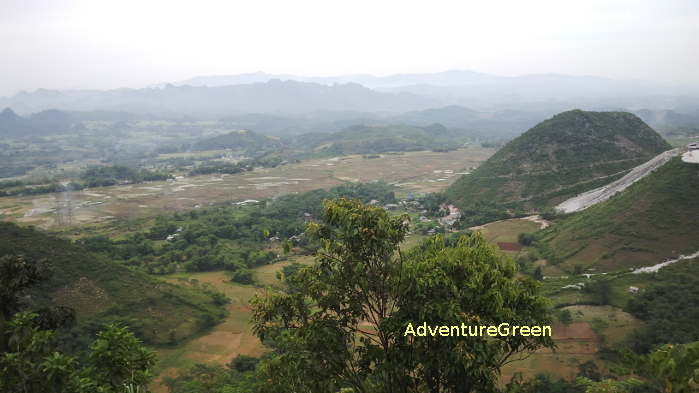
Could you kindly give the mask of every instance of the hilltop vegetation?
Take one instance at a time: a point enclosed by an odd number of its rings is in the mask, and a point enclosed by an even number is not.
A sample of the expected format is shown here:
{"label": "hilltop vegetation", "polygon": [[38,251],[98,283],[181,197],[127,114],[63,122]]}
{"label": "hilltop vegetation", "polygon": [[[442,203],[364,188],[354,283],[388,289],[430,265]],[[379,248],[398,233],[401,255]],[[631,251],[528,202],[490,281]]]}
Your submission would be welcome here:
{"label": "hilltop vegetation", "polygon": [[248,130],[241,130],[239,131],[234,131],[199,141],[192,145],[192,150],[216,150],[229,149],[254,153],[260,151],[276,149],[281,147],[280,141]]}
{"label": "hilltop vegetation", "polygon": [[575,264],[607,271],[654,264],[682,253],[691,253],[699,249],[697,242],[699,207],[697,192],[699,188],[699,165],[684,163],[678,156],[654,172],[608,200],[565,218],[541,233],[541,238],[550,248],[549,258],[571,272]]}
{"label": "hilltop vegetation", "polygon": [[576,194],[608,183],[622,176],[626,171],[671,147],[659,135],[633,114],[621,112],[587,112],[576,110],[562,113],[542,122],[507,144],[472,173],[461,177],[445,192],[448,198],[464,208],[478,203],[493,202],[510,208],[539,210],[547,208]]}
{"label": "hilltop vegetation", "polygon": [[401,125],[383,126],[353,126],[341,131],[329,134],[308,134],[297,137],[292,145],[316,154],[333,155],[368,154],[376,153],[410,151],[427,150],[447,150],[454,149],[461,145],[465,139],[456,135],[437,123],[429,126],[419,127]]}
{"label": "hilltop vegetation", "polygon": [[163,344],[187,338],[215,324],[224,316],[224,312],[211,294],[163,283],[87,250],[81,246],[30,228],[24,228],[3,221],[0,225],[0,255],[22,256],[29,261],[45,260],[51,267],[51,277],[31,291],[31,309],[57,305],[75,310],[78,324],[69,341],[71,346],[81,345],[106,323],[115,322],[126,323],[144,341],[151,344]]}

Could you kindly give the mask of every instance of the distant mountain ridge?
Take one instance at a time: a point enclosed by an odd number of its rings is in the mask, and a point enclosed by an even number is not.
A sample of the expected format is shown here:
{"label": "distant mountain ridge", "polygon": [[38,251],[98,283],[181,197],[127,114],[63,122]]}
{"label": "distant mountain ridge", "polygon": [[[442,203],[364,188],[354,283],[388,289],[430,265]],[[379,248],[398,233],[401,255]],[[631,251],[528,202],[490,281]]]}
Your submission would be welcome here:
{"label": "distant mountain ridge", "polygon": [[396,74],[383,76],[356,74],[323,77],[286,74],[270,74],[262,72],[231,75],[197,76],[183,81],[156,84],[146,88],[127,88],[108,90],[58,90],[40,89],[30,92],[21,92],[12,97],[0,97],[0,107],[11,107],[21,114],[31,113],[46,109],[57,109],[75,111],[94,111],[131,112],[139,115],[216,117],[257,113],[280,114],[296,114],[327,110],[380,113],[385,112],[399,113],[453,105],[465,106],[475,110],[492,112],[513,109],[526,111],[555,113],[575,107],[596,110],[612,108],[691,111],[699,109],[699,85],[666,86],[638,80],[620,80],[602,77],[555,74],[535,74],[515,76],[503,76],[465,70],[450,70],[441,72]]}
{"label": "distant mountain ridge", "polygon": [[0,136],[11,137],[17,137],[43,135],[47,135],[69,131],[73,126],[75,119],[69,114],[65,112],[51,109],[38,112],[28,116],[24,117],[18,115],[10,108],[5,108],[0,114]]}
{"label": "distant mountain ridge", "polygon": [[162,88],[122,89],[101,91],[97,90],[66,90],[58,91],[41,89],[30,93],[21,93],[9,98],[0,99],[0,107],[11,107],[21,113],[29,113],[47,109],[55,109],[75,111],[92,111],[96,110],[173,116],[198,115],[212,117],[250,113],[300,114],[321,110],[340,111],[393,112],[398,113],[437,106],[440,101],[407,93],[394,93],[378,92],[354,83],[329,86],[314,83],[272,80],[267,82],[213,87],[174,86],[170,84]]}
{"label": "distant mountain ridge", "polygon": [[458,85],[478,83],[483,83],[487,81],[494,81],[505,77],[496,76],[478,72],[462,70],[450,70],[436,73],[418,73],[396,74],[385,76],[378,76],[367,74],[356,74],[322,77],[292,75],[294,74],[272,74],[261,72],[226,75],[198,76],[173,84],[180,86],[188,85],[193,86],[219,86],[254,83],[264,83],[276,79],[315,83],[327,85],[353,83],[357,83],[370,88],[388,88],[409,85],[427,84],[441,86]]}
{"label": "distant mountain ridge", "polygon": [[526,209],[541,209],[550,207],[578,193],[599,187],[623,176],[627,171],[670,148],[667,142],[635,115],[623,112],[589,112],[574,110],[561,113],[540,123],[504,146],[471,174],[462,176],[446,190],[446,196],[459,205],[470,206],[480,203],[494,203]]}
{"label": "distant mountain ridge", "polygon": [[[200,76],[174,83],[180,86],[221,86],[248,83],[256,83],[277,80],[308,82],[326,85],[356,83],[378,91],[400,93],[409,93],[437,100],[443,105],[459,105],[481,109],[494,109],[506,105],[513,108],[533,108],[543,105],[561,111],[571,107],[584,107],[591,110],[601,106],[643,107],[655,103],[655,108],[666,108],[690,104],[696,106],[699,86],[667,86],[639,80],[621,80],[603,77],[556,74],[530,74],[515,76],[502,76],[466,70],[449,70],[441,72],[412,73],[377,76],[365,74],[355,74],[321,77],[286,74],[270,74],[262,72],[232,75]],[[695,98],[682,96],[692,94]]]}

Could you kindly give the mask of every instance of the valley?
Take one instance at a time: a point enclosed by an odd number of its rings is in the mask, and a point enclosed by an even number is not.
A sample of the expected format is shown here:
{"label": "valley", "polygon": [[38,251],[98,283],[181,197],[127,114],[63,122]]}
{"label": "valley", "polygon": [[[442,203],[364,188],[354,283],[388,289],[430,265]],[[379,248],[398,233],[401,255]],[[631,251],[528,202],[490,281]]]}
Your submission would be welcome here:
{"label": "valley", "polygon": [[[24,157],[8,166],[0,185],[0,256],[9,269],[24,265],[24,258],[51,262],[41,285],[31,291],[22,307],[59,315],[71,326],[56,330],[60,349],[82,357],[100,326],[125,324],[157,358],[149,386],[153,392],[178,392],[191,381],[229,377],[250,385],[295,350],[281,350],[294,331],[266,319],[274,339],[264,338],[259,329],[264,308],[285,318],[311,304],[315,284],[337,278],[318,267],[352,278],[378,267],[366,261],[392,261],[386,277],[400,273],[393,295],[400,292],[403,273],[413,280],[405,298],[425,289],[423,297],[394,311],[421,317],[430,299],[482,298],[494,302],[477,312],[494,320],[520,318],[497,299],[521,291],[531,308],[523,317],[552,325],[554,337],[488,369],[498,387],[520,379],[574,387],[578,378],[619,377],[629,370],[621,353],[629,348],[642,355],[665,343],[685,344],[698,338],[695,284],[699,284],[696,192],[699,169],[691,146],[672,146],[637,116],[628,112],[566,111],[544,120],[509,141],[499,139],[505,134],[453,128],[427,122],[437,116],[485,117],[452,106],[439,110],[373,117],[367,124],[346,114],[316,114],[307,119],[256,115],[214,120],[155,120],[110,113],[107,120],[85,120],[98,114],[51,112],[21,117],[4,110],[0,125],[14,130],[0,154]],[[370,337],[382,328],[376,321],[378,298],[351,312],[355,337]],[[352,292],[342,279],[323,288],[341,298]],[[360,357],[370,341],[350,341],[347,354]],[[274,134],[238,128],[247,122],[274,126]],[[383,289],[370,274],[357,283],[370,292]],[[349,266],[324,253],[333,252],[366,268],[344,271]],[[667,316],[667,304],[678,298],[682,317]],[[324,316],[323,324],[344,311],[340,303]],[[307,308],[300,321],[313,320],[318,309]],[[383,255],[365,257],[365,244]],[[360,251],[344,255],[353,248],[334,247],[345,242]],[[297,283],[316,273],[313,285]],[[474,313],[466,300],[457,306]],[[426,308],[440,319],[441,308]],[[60,126],[46,128],[47,117]],[[315,299],[316,305],[325,303],[325,294]],[[410,118],[415,124],[390,123]]]}
{"label": "valley", "polygon": [[293,1],[3,1],[0,19],[2,54],[0,93],[0,393],[699,393],[699,1],[654,1],[517,2]]}
{"label": "valley", "polygon": [[492,154],[493,150],[474,146],[447,152],[411,152],[384,154],[375,158],[365,158],[359,155],[310,160],[271,168],[258,168],[253,171],[240,174],[205,175],[176,177],[173,181],[150,182],[138,184],[91,188],[87,190],[22,197],[8,197],[0,199],[0,217],[5,220],[34,225],[44,228],[60,228],[64,225],[75,225],[105,223],[111,220],[149,217],[169,212],[221,204],[229,204],[250,199],[259,200],[285,194],[332,187],[348,182],[363,182],[382,181],[395,184],[403,194],[412,193],[424,194],[438,191],[452,182],[461,174],[475,168]]}

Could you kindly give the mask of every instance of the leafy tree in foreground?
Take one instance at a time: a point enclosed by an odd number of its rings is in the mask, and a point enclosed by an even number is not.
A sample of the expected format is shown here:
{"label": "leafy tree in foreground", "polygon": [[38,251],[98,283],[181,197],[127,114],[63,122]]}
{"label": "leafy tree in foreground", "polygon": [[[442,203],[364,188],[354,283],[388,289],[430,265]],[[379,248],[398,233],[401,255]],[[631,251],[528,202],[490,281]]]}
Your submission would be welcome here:
{"label": "leafy tree in foreground", "polygon": [[51,329],[64,325],[74,318],[72,310],[60,307],[46,308],[37,313],[22,311],[22,299],[27,290],[44,280],[50,275],[45,265],[17,256],[1,256],[0,261],[0,392],[7,393],[110,393],[123,392],[126,387],[144,388],[152,377],[151,370],[155,363],[155,355],[143,347],[138,339],[127,328],[112,324],[105,327],[98,335],[97,339],[90,348],[89,356],[83,361],[59,352]]}
{"label": "leafy tree in foreground", "polygon": [[315,266],[301,268],[289,278],[293,292],[272,292],[254,299],[254,330],[261,339],[274,343],[275,355],[261,362],[257,369],[266,382],[262,390],[270,392],[337,392],[343,389],[354,392],[495,392],[500,368],[520,354],[553,344],[550,337],[507,336],[503,337],[416,337],[405,334],[408,324],[447,325],[544,325],[549,322],[546,300],[537,295],[537,284],[530,279],[517,279],[514,263],[501,258],[478,234],[462,238],[449,247],[439,235],[404,255],[399,248],[408,228],[406,216],[391,217],[383,209],[366,206],[357,201],[341,199],[323,202],[324,222],[310,224],[307,233],[318,239],[321,245]]}
{"label": "leafy tree in foreground", "polygon": [[699,391],[699,341],[690,343],[677,345],[671,344],[663,345],[647,355],[634,356],[635,367],[639,375],[649,378],[653,386],[663,393],[690,393]]}
{"label": "leafy tree in foreground", "polygon": [[36,321],[38,314],[20,311],[9,323],[5,333],[8,339],[8,350],[0,353],[0,392],[7,393],[109,393],[123,392],[126,386],[146,386],[152,377],[150,372],[155,362],[154,354],[143,347],[136,337],[124,327],[108,325],[98,334],[98,338],[91,347],[91,351],[86,362],[80,362],[77,358],[57,352],[52,342],[53,332],[39,327]]}
{"label": "leafy tree in foreground", "polygon": [[46,279],[48,272],[46,265],[43,263],[36,263],[28,261],[23,257],[19,256],[3,255],[0,260],[0,329],[2,326],[2,322],[11,318],[20,308],[22,299],[28,289]]}

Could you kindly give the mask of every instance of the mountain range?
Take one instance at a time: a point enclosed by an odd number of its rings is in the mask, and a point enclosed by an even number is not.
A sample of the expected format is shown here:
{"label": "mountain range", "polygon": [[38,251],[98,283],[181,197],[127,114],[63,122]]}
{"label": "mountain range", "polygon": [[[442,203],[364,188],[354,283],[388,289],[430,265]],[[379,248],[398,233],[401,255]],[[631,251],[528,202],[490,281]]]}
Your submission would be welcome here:
{"label": "mountain range", "polygon": [[11,97],[0,98],[0,107],[10,107],[19,113],[24,114],[50,109],[77,111],[111,111],[162,116],[199,116],[208,118],[256,113],[279,114],[302,114],[320,111],[353,111],[375,113],[400,113],[454,105],[464,106],[475,110],[489,112],[508,110],[555,113],[575,107],[591,110],[638,109],[696,111],[699,106],[699,87],[681,87],[663,86],[641,81],[618,80],[598,77],[549,74],[514,76],[501,76],[462,70],[453,71],[377,76],[361,74],[332,77],[308,77],[285,74],[252,73],[235,75],[199,76],[180,82],[159,84],[144,88],[127,88],[108,90],[56,90],[40,89],[30,92],[21,92]]}

